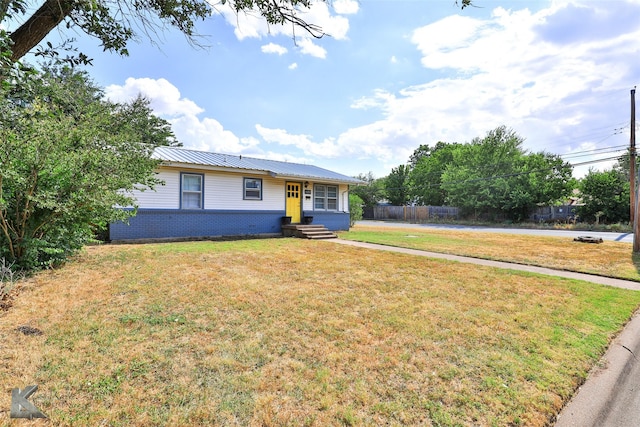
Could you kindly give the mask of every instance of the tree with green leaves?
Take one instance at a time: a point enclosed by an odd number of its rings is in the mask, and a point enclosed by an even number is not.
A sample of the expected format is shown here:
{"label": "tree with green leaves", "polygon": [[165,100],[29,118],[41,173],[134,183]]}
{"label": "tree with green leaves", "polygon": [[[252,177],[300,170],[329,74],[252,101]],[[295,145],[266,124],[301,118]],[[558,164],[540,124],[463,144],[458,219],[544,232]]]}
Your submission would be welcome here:
{"label": "tree with green leaves", "polygon": [[366,183],[363,185],[351,185],[348,193],[356,195],[362,200],[363,207],[372,207],[377,205],[379,201],[383,200],[385,198],[384,191],[384,179],[376,179],[372,172],[368,172],[367,174],[360,174],[354,177]]}
{"label": "tree with green leaves", "polygon": [[579,181],[579,188],[583,199],[584,205],[578,207],[578,214],[582,221],[599,223],[602,222],[607,223],[628,222],[630,213],[629,208],[630,193],[629,195],[630,182],[628,178],[620,168],[614,168],[607,171],[597,171],[592,169]]}
{"label": "tree with green leaves", "polygon": [[418,204],[422,205],[441,206],[445,204],[446,196],[446,192],[442,185],[442,176],[448,166],[453,160],[453,152],[462,144],[439,142],[432,148],[427,145],[422,145],[415,151],[411,158],[413,166],[411,170],[409,179],[410,197]]}
{"label": "tree with green leaves", "polygon": [[150,106],[151,101],[142,95],[138,95],[135,99],[127,103],[121,104],[114,104],[114,116],[115,126],[122,132],[129,132],[135,135],[138,141],[145,144],[177,146],[183,146],[177,140],[168,121],[155,115]]}
{"label": "tree with green leaves", "polygon": [[151,188],[159,183],[154,174],[158,162],[150,157],[156,145],[166,145],[175,141],[166,123],[150,118],[144,122],[156,129],[147,129],[140,123],[127,123],[121,112],[132,110],[140,111],[140,106],[114,104],[102,100],[102,91],[91,83],[84,72],[51,69],[42,73],[18,73],[12,81],[12,86],[0,92],[0,184],[0,257],[26,270],[46,267],[61,262],[93,238],[95,233],[114,221],[127,219],[134,211],[119,209],[118,206],[135,206],[130,190]]}
{"label": "tree with green leaves", "polygon": [[502,206],[502,210],[508,218],[517,221],[527,220],[538,206],[553,206],[565,200],[576,186],[576,182],[572,177],[572,166],[564,161],[557,155],[541,152],[525,154],[515,166],[513,175],[509,181],[509,190]]}
{"label": "tree with green leaves", "polygon": [[384,187],[387,200],[394,206],[400,206],[405,205],[409,202],[410,198],[408,183],[409,181],[410,167],[407,165],[400,165],[397,167],[392,169],[391,173],[384,179]]}
{"label": "tree with green leaves", "polygon": [[141,2],[125,0],[42,0],[38,1],[18,0],[5,0],[0,3],[0,22],[11,20],[21,24],[9,34],[12,44],[11,60],[17,61],[39,44],[50,32],[63,24],[68,28],[97,38],[104,49],[128,56],[127,43],[142,34],[154,39],[166,28],[171,27],[180,31],[192,42],[196,42],[197,37],[196,24],[212,15],[218,7],[223,7],[226,3],[238,13],[257,11],[270,24],[291,24],[304,29],[316,37],[323,36],[321,29],[311,23],[305,22],[300,16],[299,9],[310,6],[312,0],[285,0],[280,2],[257,0],[223,0],[218,4],[202,0],[159,0],[151,2]]}
{"label": "tree with green leaves", "polygon": [[509,189],[508,181],[514,172],[514,167],[522,155],[522,147],[523,140],[512,131],[504,127],[500,127],[487,133],[485,138],[474,138],[471,143],[460,146],[453,153],[453,160],[447,167],[442,177],[442,185],[447,194],[447,203],[460,208],[465,215],[498,217],[502,215],[502,202]]}
{"label": "tree with green leaves", "polygon": [[426,157],[430,156],[432,152],[432,148],[427,144],[422,144],[414,150],[409,159],[409,163],[411,170],[415,167],[419,161]]}
{"label": "tree with green leaves", "polygon": [[442,178],[442,187],[446,192],[447,204],[459,207],[464,214],[493,220],[500,219],[509,219],[515,221],[526,220],[537,206],[554,204],[569,196],[573,188],[572,167],[558,156],[545,153],[528,154],[522,147],[523,139],[512,130],[502,126],[491,131],[482,139],[476,138],[469,144],[460,145],[453,152],[453,160],[447,166]]}

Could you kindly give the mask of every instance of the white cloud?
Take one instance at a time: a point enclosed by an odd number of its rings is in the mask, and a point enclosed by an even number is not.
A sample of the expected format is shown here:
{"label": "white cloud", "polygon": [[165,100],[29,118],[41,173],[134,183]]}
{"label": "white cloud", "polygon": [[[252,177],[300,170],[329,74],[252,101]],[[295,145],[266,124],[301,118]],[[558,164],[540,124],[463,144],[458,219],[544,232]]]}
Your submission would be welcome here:
{"label": "white cloud", "polygon": [[411,40],[422,54],[422,64],[428,68],[467,68],[470,63],[473,68],[477,67],[478,58],[465,56],[464,51],[473,39],[478,39],[478,33],[487,24],[480,20],[457,15],[453,15],[429,25],[416,29],[413,33]]}
{"label": "white cloud", "polygon": [[141,94],[151,100],[151,107],[157,114],[171,117],[184,114],[195,115],[205,111],[187,98],[182,98],[178,89],[165,79],[136,78],[128,78],[124,86],[112,85],[105,87],[105,96],[114,102],[125,102],[134,98]]}
{"label": "white cloud", "polygon": [[152,108],[155,114],[166,118],[171,124],[177,139],[187,147],[202,150],[234,154],[259,152],[258,147],[259,141],[254,137],[240,138],[230,131],[225,129],[221,123],[212,118],[205,118],[201,119],[197,116],[204,110],[188,99],[182,98],[178,89],[165,79],[136,78],[128,78],[123,86],[113,85],[107,87],[105,91],[106,97],[115,102],[125,102],[135,98],[140,92],[150,99]]}
{"label": "white cloud", "polygon": [[317,58],[324,59],[326,58],[327,52],[324,48],[313,43],[312,39],[306,38],[301,38],[297,43],[300,49],[301,53],[310,55]]}
{"label": "white cloud", "polygon": [[261,51],[264,53],[271,53],[275,54],[280,55],[280,56],[285,54],[289,51],[284,47],[274,43],[270,43],[261,47]]}
{"label": "white cloud", "polygon": [[[324,2],[314,2],[308,12],[300,16],[305,20],[305,21],[319,26],[325,34],[328,34],[332,39],[339,40],[346,40],[349,27],[349,21],[347,17],[332,15],[329,6]],[[300,34],[299,30],[295,34]]]}
{"label": "white cloud", "polygon": [[257,123],[256,128],[259,135],[268,143],[274,143],[285,146],[293,146],[301,150],[307,155],[311,155],[316,157],[329,158],[336,157],[343,152],[343,148],[339,147],[334,138],[328,138],[321,142],[316,142],[312,141],[310,136],[306,135],[297,135],[289,134],[286,130],[280,129],[269,129]]}
{"label": "white cloud", "polygon": [[395,99],[395,96],[387,91],[380,89],[376,89],[373,96],[363,97],[355,101],[351,104],[351,108],[355,109],[359,109],[366,110],[373,108],[385,109],[389,105],[391,104],[391,101]]}
{"label": "white cloud", "polygon": [[186,115],[175,119],[170,120],[174,132],[178,138],[186,147],[206,151],[233,154],[237,154],[253,152],[259,144],[258,140],[254,138],[239,138],[233,132],[224,129],[221,123],[212,118],[208,118],[200,119],[195,116],[190,115]]}
{"label": "white cloud", "polygon": [[336,13],[343,14],[356,14],[359,10],[359,2],[352,0],[334,0],[332,5]]}
{"label": "white cloud", "polygon": [[293,70],[294,70],[298,68],[298,64],[297,63],[293,63],[288,66],[288,69]]}
{"label": "white cloud", "polygon": [[[490,18],[484,20],[454,15],[415,30],[410,38],[421,54],[422,66],[450,77],[443,77],[392,92],[379,90],[352,103],[352,109],[379,108],[385,116],[381,121],[351,129],[337,138],[339,147],[360,144],[363,154],[381,159],[397,158],[397,164],[406,162],[410,153],[422,143],[434,144],[438,141],[467,142],[500,125],[511,127],[526,139],[525,147],[532,151],[548,151],[562,154],[572,152],[581,144],[600,141],[606,134],[593,138],[577,136],[577,131],[605,126],[610,135],[614,130],[615,125],[627,116],[628,90],[638,81],[637,66],[627,60],[637,54],[637,40],[640,36],[640,28],[636,22],[624,23],[624,16],[640,10],[629,3],[627,13],[604,15],[595,3],[587,2],[582,6],[580,20],[571,26],[562,18],[566,8],[576,3],[555,2],[548,8],[534,13],[528,10],[510,11],[497,7]],[[594,37],[589,34],[594,28],[590,21],[598,22],[603,28],[597,30],[606,37]],[[602,144],[617,144],[611,138]]]}
{"label": "white cloud", "polygon": [[259,158],[286,162],[304,164],[314,164],[314,160],[310,158],[301,156],[295,156],[289,153],[285,153],[270,151],[266,152],[262,152],[259,156]]}
{"label": "white cloud", "polygon": [[[315,45],[311,41],[312,36],[304,30],[289,23],[280,25],[269,25],[256,9],[246,12],[236,12],[228,4],[217,7],[217,12],[224,16],[226,21],[234,27],[234,33],[238,39],[271,37],[280,35],[284,35],[295,40],[298,44],[306,46],[301,52],[324,58],[327,52],[321,53],[324,49]],[[296,9],[297,17],[308,23],[318,27],[324,33],[329,35],[336,40],[342,40],[346,39],[350,21],[342,15],[332,15],[330,8],[325,2],[312,2],[310,8],[300,7]],[[344,14],[357,12],[357,8],[352,5],[353,1],[347,0],[339,0],[336,11],[340,10]]]}

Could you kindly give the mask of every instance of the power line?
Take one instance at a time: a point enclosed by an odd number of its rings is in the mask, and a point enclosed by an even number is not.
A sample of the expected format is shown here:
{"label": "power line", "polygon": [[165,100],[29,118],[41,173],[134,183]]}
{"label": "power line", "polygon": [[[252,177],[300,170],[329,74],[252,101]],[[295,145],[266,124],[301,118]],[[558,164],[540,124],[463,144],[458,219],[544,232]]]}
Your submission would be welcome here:
{"label": "power line", "polygon": [[599,163],[614,160],[619,160],[620,156],[614,156],[616,157],[611,157],[600,159],[589,161],[578,163],[572,164],[573,167],[578,166],[583,166],[585,165]]}
{"label": "power line", "polygon": [[[568,155],[562,159],[568,161],[571,157],[571,159],[581,157],[585,157],[604,154],[616,153],[620,153],[619,157],[625,155],[626,147],[624,149],[620,148],[616,149],[612,149],[606,148],[608,149],[595,150],[591,152],[585,152],[580,154],[576,154]],[[615,147],[610,147],[613,148]]]}
{"label": "power line", "polygon": [[590,153],[592,153],[605,150],[616,149],[625,149],[629,146],[626,144],[620,144],[622,145],[617,145],[604,147],[585,150],[572,152],[573,153],[568,153],[564,155],[560,155],[560,157],[567,157],[571,156],[575,154]]}
{"label": "power line", "polygon": [[567,138],[561,137],[550,139],[546,139],[542,148],[551,148],[556,149],[567,146],[588,142],[585,140],[602,137],[602,132],[599,131],[606,129],[610,131],[613,129],[612,133],[607,135],[603,140],[611,136],[624,133],[629,126],[629,121],[621,122],[599,128],[595,128],[588,131],[584,134],[573,137],[570,137],[571,140],[559,146],[552,144],[557,141],[565,141]]}

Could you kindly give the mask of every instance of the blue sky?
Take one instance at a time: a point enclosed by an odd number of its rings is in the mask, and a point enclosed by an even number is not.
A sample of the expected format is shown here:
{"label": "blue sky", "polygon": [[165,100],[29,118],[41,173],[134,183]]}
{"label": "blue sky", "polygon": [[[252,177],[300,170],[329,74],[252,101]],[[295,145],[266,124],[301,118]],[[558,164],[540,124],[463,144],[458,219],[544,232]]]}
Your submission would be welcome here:
{"label": "blue sky", "polygon": [[[304,18],[321,26],[330,36],[316,41],[297,28],[294,39],[291,27],[268,27],[261,19],[220,8],[220,13],[197,26],[204,48],[193,48],[180,33],[169,31],[161,35],[158,47],[143,36],[131,45],[129,58],[101,51],[96,40],[77,34],[79,48],[95,59],[88,71],[112,100],[124,101],[141,93],[150,98],[155,112],[170,121],[179,140],[187,148],[312,164],[352,176],[371,171],[377,178],[388,174],[392,168],[405,163],[418,145],[440,142],[468,142],[503,124],[513,129],[525,139],[525,148],[533,152],[544,151],[559,154],[573,164],[615,156],[629,144],[630,91],[640,80],[640,0],[517,1],[475,0],[476,6],[460,10],[452,0],[333,0],[330,4],[316,3]],[[607,168],[612,162],[599,162],[577,168],[573,175],[582,176],[588,167]]]}

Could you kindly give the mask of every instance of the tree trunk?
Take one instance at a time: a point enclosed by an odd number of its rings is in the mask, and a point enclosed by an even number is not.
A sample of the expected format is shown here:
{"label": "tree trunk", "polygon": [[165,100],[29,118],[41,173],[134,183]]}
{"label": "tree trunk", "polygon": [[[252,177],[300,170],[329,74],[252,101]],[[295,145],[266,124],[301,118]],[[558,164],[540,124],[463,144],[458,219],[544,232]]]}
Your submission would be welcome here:
{"label": "tree trunk", "polygon": [[10,4],[10,0],[0,0],[0,22],[4,22],[4,21],[7,16],[7,12]]}
{"label": "tree trunk", "polygon": [[47,35],[51,31],[73,10],[73,0],[45,0],[44,4],[24,23],[15,31],[10,36],[13,42],[12,52],[11,61],[17,61],[42,41]]}

